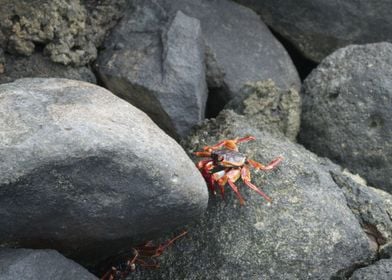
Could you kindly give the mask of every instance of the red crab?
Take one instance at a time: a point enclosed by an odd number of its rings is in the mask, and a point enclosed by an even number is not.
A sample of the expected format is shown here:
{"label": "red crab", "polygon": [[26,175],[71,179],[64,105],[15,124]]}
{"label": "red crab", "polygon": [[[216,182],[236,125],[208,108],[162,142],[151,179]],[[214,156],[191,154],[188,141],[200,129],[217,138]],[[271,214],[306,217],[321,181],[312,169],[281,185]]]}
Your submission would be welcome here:
{"label": "red crab", "polygon": [[140,265],[141,267],[146,268],[154,269],[159,268],[159,264],[156,259],[158,257],[170,246],[177,240],[186,235],[188,231],[184,231],[175,237],[164,242],[158,245],[154,245],[152,241],[150,240],[139,246],[132,248],[132,257],[126,262],[125,269],[121,270],[115,267],[113,267],[102,276],[101,280],[111,280],[124,279],[128,276],[130,272],[134,272],[136,269],[136,265]]}
{"label": "red crab", "polygon": [[240,177],[247,186],[258,193],[268,201],[272,199],[269,197],[257,187],[251,183],[250,172],[249,165],[256,169],[266,171],[274,169],[284,158],[280,156],[273,160],[266,166],[260,163],[250,159],[245,155],[238,151],[237,143],[245,142],[256,139],[252,136],[245,136],[247,137],[224,140],[212,146],[205,146],[202,151],[195,152],[194,155],[201,157],[206,157],[209,159],[202,160],[197,163],[197,167],[201,172],[207,183],[210,190],[215,194],[215,190],[216,184],[220,188],[222,199],[224,195],[224,186],[228,183],[235,193],[242,206],[244,204],[244,200],[238,190],[238,187],[234,184]]}

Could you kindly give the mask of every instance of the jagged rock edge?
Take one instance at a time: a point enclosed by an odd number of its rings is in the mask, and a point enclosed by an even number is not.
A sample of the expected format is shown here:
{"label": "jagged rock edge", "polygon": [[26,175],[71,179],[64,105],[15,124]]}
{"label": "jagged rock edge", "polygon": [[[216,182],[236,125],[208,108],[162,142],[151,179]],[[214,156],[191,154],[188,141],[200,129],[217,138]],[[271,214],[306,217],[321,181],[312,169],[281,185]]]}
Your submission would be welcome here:
{"label": "jagged rock edge", "polygon": [[[350,279],[350,278],[354,273],[356,271],[359,269],[370,266],[376,263],[381,259],[385,259],[389,258],[385,256],[383,257],[380,253],[380,244],[378,243],[377,253],[371,258],[362,260],[358,262],[353,263],[349,266],[344,268],[339,269],[334,275],[332,275],[330,279],[333,280]],[[347,200],[346,194],[347,193],[343,192],[344,197],[348,208],[352,213],[354,217],[358,222],[365,235],[368,236],[368,234],[363,227],[360,221],[355,214],[352,208],[349,204]],[[336,180],[332,171],[329,171],[331,178],[340,189],[342,189],[342,188],[338,181]]]}

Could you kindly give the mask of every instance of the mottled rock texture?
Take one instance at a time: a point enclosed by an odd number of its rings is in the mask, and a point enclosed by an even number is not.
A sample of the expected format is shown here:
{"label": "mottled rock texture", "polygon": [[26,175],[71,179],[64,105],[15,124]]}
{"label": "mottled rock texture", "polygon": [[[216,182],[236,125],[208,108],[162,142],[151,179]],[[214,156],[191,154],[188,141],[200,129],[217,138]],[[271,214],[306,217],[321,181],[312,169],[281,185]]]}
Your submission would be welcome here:
{"label": "mottled rock texture", "polygon": [[232,109],[239,114],[244,115],[253,126],[261,130],[267,130],[272,133],[277,134],[283,134],[294,142],[299,131],[300,123],[301,104],[299,92],[294,89],[283,90],[276,87],[275,83],[271,80],[245,84],[242,94],[233,99],[227,104],[225,108]]}
{"label": "mottled rock texture", "polygon": [[152,239],[166,231],[170,232],[202,214],[207,206],[207,191],[203,178],[180,146],[153,123],[147,115],[103,88],[84,82],[61,79],[22,79],[12,83],[0,85],[0,225],[0,246],[11,246],[39,248],[53,248],[84,264],[91,264],[124,250],[147,239]]}
{"label": "mottled rock texture", "polygon": [[107,0],[99,1],[87,0],[83,1],[77,0],[56,0],[52,1],[38,0],[23,0],[19,1],[5,0],[0,0],[0,5],[2,9],[0,16],[0,47],[12,53],[30,56],[36,50],[42,50],[50,57],[52,61],[64,64],[84,65],[95,59],[97,55],[97,48],[101,43],[107,31],[114,26],[121,15],[126,4],[125,0]]}
{"label": "mottled rock texture", "polygon": [[89,68],[84,66],[78,67],[66,66],[53,62],[47,57],[39,53],[35,53],[30,56],[15,56],[7,54],[5,55],[3,67],[3,73],[0,73],[0,83],[6,83],[11,82],[17,79],[31,77],[47,77],[64,78],[76,80],[80,80],[92,83],[96,83],[96,79],[94,73]]}
{"label": "mottled rock texture", "polygon": [[319,0],[294,0],[289,1],[281,0],[237,0],[235,1],[253,9],[259,13],[264,21],[274,30],[286,38],[308,58],[319,62],[325,57],[339,48],[352,44],[359,44],[372,43],[386,41],[392,42],[392,19],[389,12],[392,8],[392,2],[388,0],[371,1],[365,0],[346,0],[342,1],[334,0],[329,1]]}
{"label": "mottled rock texture", "polygon": [[365,178],[372,186],[392,192],[392,179],[390,175],[392,171],[392,78],[392,43],[379,43],[364,45],[353,45],[339,50],[327,57],[305,80],[302,91],[303,102],[299,140],[308,148],[321,156],[326,156]]}
{"label": "mottled rock texture", "polygon": [[375,263],[375,264],[362,268],[359,269],[353,273],[352,277],[348,278],[351,280],[388,280],[392,279],[392,260],[390,259],[382,259]]}

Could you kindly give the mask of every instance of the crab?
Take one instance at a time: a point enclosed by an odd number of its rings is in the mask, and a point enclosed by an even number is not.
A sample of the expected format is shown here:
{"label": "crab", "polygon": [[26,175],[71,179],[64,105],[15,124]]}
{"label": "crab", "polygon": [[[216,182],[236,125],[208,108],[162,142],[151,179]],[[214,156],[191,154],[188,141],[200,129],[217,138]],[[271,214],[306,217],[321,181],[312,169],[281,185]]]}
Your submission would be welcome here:
{"label": "crab", "polygon": [[218,186],[220,190],[222,198],[224,198],[224,186],[228,183],[237,197],[242,206],[245,202],[238,189],[235,183],[239,178],[251,189],[257,192],[261,196],[269,202],[273,200],[256,186],[251,183],[250,166],[258,170],[268,171],[272,170],[282,162],[283,157],[279,156],[266,165],[264,165],[247,157],[246,155],[239,152],[237,144],[240,143],[255,140],[255,137],[251,136],[241,137],[243,138],[228,139],[224,140],[212,146],[205,146],[202,151],[193,152],[197,156],[207,158],[199,161],[196,165],[205,179],[210,190],[216,195],[216,186]]}
{"label": "crab", "polygon": [[160,244],[156,245],[153,244],[152,240],[148,241],[141,245],[135,247],[131,249],[132,253],[132,257],[127,261],[123,270],[121,270],[113,266],[110,270],[106,272],[104,276],[102,276],[101,280],[111,280],[124,279],[128,276],[130,272],[134,272],[136,269],[136,265],[139,265],[144,268],[153,269],[159,268],[159,264],[156,259],[158,257],[170,246],[177,240],[181,238],[187,234],[187,231],[183,230],[182,233]]}

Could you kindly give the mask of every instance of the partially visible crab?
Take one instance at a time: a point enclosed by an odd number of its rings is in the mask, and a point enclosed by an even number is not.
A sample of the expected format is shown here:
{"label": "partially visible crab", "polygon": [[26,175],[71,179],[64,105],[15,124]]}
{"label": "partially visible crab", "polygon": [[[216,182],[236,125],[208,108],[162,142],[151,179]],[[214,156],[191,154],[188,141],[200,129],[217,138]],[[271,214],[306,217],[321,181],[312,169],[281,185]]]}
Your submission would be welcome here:
{"label": "partially visible crab", "polygon": [[144,268],[153,269],[159,268],[159,264],[156,259],[158,257],[170,246],[176,241],[186,235],[188,231],[184,231],[175,237],[155,246],[152,241],[148,241],[143,244],[136,247],[132,248],[132,256],[126,263],[124,268],[120,269],[114,266],[102,276],[101,280],[121,280],[125,279],[130,273],[136,271],[136,265],[139,265]]}
{"label": "partially visible crab", "polygon": [[250,159],[245,155],[238,151],[237,143],[245,142],[256,139],[252,136],[245,136],[247,137],[224,140],[212,146],[205,146],[202,151],[194,152],[196,156],[209,158],[199,161],[197,164],[198,169],[200,170],[207,183],[210,190],[216,195],[216,186],[219,186],[223,198],[224,194],[224,186],[228,183],[235,193],[242,206],[244,204],[244,200],[238,190],[238,187],[234,184],[240,177],[246,185],[263,197],[268,201],[272,199],[257,187],[251,183],[250,171],[249,166],[259,170],[268,171],[274,169],[284,158],[280,156],[271,161],[267,166]]}

